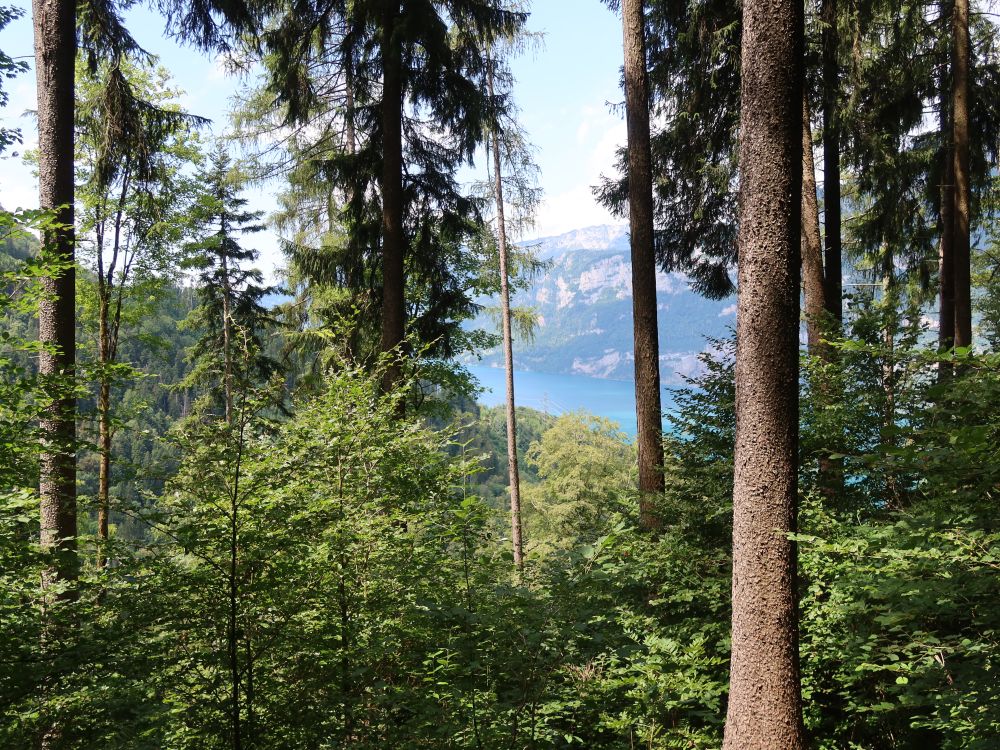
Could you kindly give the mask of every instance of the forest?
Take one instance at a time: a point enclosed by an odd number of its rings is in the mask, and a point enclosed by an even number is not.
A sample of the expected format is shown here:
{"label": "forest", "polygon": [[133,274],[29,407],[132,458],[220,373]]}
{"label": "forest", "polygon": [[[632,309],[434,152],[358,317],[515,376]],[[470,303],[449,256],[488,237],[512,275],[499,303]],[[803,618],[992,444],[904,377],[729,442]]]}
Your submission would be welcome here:
{"label": "forest", "polygon": [[[526,0],[157,0],[162,34],[248,75],[224,135],[185,108],[168,60],[147,53],[128,24],[135,3],[118,0],[33,0],[32,9],[0,4],[0,29],[30,15],[34,58],[0,52],[0,108],[9,108],[11,85],[33,69],[38,88],[34,121],[0,121],[0,156],[26,161],[37,175],[38,207],[0,209],[0,748],[212,750],[355,748],[849,750],[1000,748],[1000,39],[997,6],[985,0],[603,0],[619,23],[605,31],[622,41],[620,113],[627,127],[614,170],[590,188],[601,204],[628,224],[637,437],[596,414],[548,414],[518,405],[513,377],[519,349],[541,322],[533,310],[510,302],[547,268],[529,240],[542,194],[512,62],[543,43]],[[663,399],[656,273],[681,273],[701,296],[737,302],[732,335],[706,340],[699,371]],[[466,363],[499,346],[507,378],[506,405],[484,408]],[[256,242],[266,230],[279,236],[284,266],[276,284],[261,269]],[[264,215],[246,196],[262,183],[277,185],[278,211]]]}

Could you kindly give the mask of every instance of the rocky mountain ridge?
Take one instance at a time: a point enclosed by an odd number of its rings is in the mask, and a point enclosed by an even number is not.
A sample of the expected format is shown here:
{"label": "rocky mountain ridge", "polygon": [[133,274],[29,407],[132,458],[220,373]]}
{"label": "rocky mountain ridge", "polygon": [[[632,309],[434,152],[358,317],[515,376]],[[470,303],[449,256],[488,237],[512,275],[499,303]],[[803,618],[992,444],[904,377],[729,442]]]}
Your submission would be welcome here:
{"label": "rocky mountain ridge", "polygon": [[[545,273],[529,289],[516,294],[513,302],[516,306],[533,308],[538,322],[533,341],[515,340],[515,367],[522,370],[628,380],[633,378],[631,271],[627,226],[594,226],[529,242],[539,257],[549,264]],[[735,321],[735,298],[719,301],[707,300],[690,290],[686,277],[679,273],[657,273],[661,373],[665,385],[676,384],[698,371],[698,354],[710,346],[707,339],[724,337]],[[497,349],[484,352],[483,364],[502,366],[502,353]],[[490,330],[497,325],[485,314],[475,322]],[[496,301],[483,301],[494,306]]]}

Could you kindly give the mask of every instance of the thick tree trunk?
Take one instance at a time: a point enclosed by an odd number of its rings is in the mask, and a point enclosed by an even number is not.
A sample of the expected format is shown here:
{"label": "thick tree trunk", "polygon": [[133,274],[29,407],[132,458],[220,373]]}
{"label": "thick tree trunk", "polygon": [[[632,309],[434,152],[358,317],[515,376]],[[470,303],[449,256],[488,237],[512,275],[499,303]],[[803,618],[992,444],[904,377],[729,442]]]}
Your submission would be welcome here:
{"label": "thick tree trunk", "polygon": [[[492,134],[492,154],[494,174],[494,196],[497,209],[497,224],[501,293],[501,308],[506,387],[506,423],[512,542],[515,567],[520,572],[524,566],[523,532],[520,494],[514,386],[514,379],[507,237],[506,231],[502,167],[499,138],[495,130]],[[492,67],[491,63],[487,73],[488,94],[492,98],[495,94]]]}
{"label": "thick tree trunk", "polygon": [[653,240],[653,211],[648,79],[646,65],[644,0],[622,0],[624,60],[628,155],[629,211],[632,279],[635,379],[640,507],[640,522],[646,529],[656,529],[660,524],[652,497],[664,492],[662,426],[656,286],[656,269]]}
{"label": "thick tree trunk", "polygon": [[838,55],[840,42],[837,24],[837,0],[821,0],[821,19],[824,25],[822,37],[823,91],[823,142],[825,263],[826,303],[828,311],[836,323],[841,324],[843,319],[841,196],[839,92],[840,92]]}
{"label": "thick tree trunk", "polygon": [[811,355],[825,358],[829,351],[823,344],[824,322],[828,309],[825,294],[822,241],[821,237],[809,105],[807,96],[804,91],[802,110],[802,180],[802,267],[808,351]]}
{"label": "thick tree trunk", "polygon": [[[398,0],[388,0],[383,20],[382,39],[383,69],[382,113],[383,169],[381,182],[382,202],[382,239],[383,283],[381,351],[395,358],[401,355],[405,336],[405,287],[403,214],[404,210],[403,187],[402,126],[403,110],[402,63],[399,43],[396,32],[399,10]],[[401,368],[395,360],[388,368],[383,379],[383,390],[387,392],[401,380]]]}
{"label": "thick tree trunk", "polygon": [[969,125],[969,70],[970,58],[969,35],[969,0],[955,0],[952,23],[954,37],[953,58],[953,91],[952,104],[954,191],[954,239],[953,243],[954,265],[954,343],[956,347],[969,347],[972,341],[970,225]]}
{"label": "thick tree trunk", "polygon": [[43,378],[60,379],[56,388],[58,395],[39,422],[43,449],[40,459],[40,488],[41,544],[43,549],[58,552],[54,565],[45,575],[45,581],[72,581],[77,577],[76,530],[75,399],[71,388],[75,370],[74,156],[75,63],[76,53],[75,2],[71,0],[33,0],[35,63],[37,86],[39,205],[44,210],[55,211],[61,227],[44,232],[45,249],[68,266],[52,278],[42,280],[46,295],[39,307],[39,338],[44,347],[39,357],[39,371]]}
{"label": "thick tree trunk", "polygon": [[729,701],[724,740],[725,750],[796,750],[805,746],[799,675],[795,544],[786,536],[796,529],[798,428],[799,247],[801,235],[803,47],[803,5],[795,0],[747,0],[744,5],[740,142],[740,216],[736,383],[736,424],[733,533],[732,646]]}

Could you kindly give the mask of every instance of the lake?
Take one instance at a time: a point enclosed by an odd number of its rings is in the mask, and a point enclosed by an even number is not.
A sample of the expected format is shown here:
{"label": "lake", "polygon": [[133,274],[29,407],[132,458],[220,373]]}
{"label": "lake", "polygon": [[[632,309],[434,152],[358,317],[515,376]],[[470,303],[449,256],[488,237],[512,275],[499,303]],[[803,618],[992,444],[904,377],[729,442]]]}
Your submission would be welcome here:
{"label": "lake", "polygon": [[[633,437],[636,433],[634,382],[571,375],[559,375],[537,372],[515,371],[515,404],[556,415],[582,410],[617,422],[623,431]],[[504,404],[505,394],[504,369],[485,366],[468,366],[469,370],[485,390],[478,398],[479,403],[489,407]],[[669,392],[664,391],[662,399],[663,410],[667,410],[673,405]]]}

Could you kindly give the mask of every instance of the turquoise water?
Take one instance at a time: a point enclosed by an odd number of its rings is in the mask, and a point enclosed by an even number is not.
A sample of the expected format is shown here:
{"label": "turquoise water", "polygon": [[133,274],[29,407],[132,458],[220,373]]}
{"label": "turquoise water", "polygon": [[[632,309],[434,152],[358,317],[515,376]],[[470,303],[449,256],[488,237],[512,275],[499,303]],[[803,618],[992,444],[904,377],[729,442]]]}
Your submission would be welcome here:
{"label": "turquoise water", "polygon": [[[636,433],[634,384],[630,381],[621,381],[579,376],[515,371],[515,400],[517,405],[528,407],[556,415],[581,410],[607,418],[618,423],[623,431],[632,436]],[[477,400],[488,407],[502,404],[505,397],[505,382],[503,369],[483,366],[472,366],[468,368],[485,390]],[[671,405],[670,393],[663,391],[663,410],[668,410]]]}

